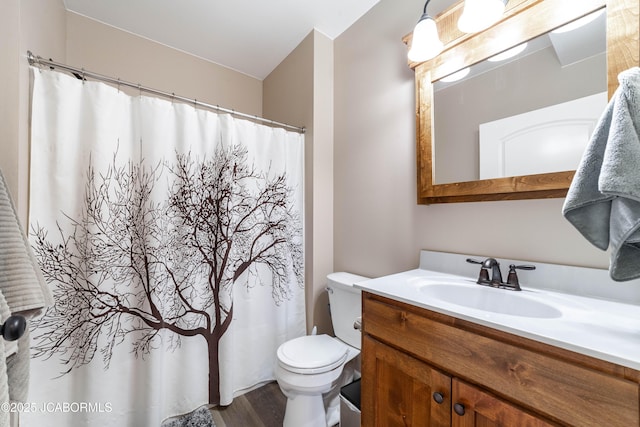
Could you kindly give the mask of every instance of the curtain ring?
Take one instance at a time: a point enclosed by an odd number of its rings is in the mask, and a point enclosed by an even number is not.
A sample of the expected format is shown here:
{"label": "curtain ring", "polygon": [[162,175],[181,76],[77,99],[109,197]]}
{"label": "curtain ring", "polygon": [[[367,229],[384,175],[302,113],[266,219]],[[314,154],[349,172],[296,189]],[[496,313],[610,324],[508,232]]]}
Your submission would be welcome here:
{"label": "curtain ring", "polygon": [[119,93],[120,91],[120,78],[117,78],[117,89]]}
{"label": "curtain ring", "polygon": [[172,92],[171,100],[172,104],[175,102],[175,94],[176,93]]}
{"label": "curtain ring", "polygon": [[85,71],[83,67],[82,70],[82,80],[83,86],[86,80]]}
{"label": "curtain ring", "polygon": [[139,96],[141,97],[142,95],[142,90],[141,85],[142,84],[138,83]]}

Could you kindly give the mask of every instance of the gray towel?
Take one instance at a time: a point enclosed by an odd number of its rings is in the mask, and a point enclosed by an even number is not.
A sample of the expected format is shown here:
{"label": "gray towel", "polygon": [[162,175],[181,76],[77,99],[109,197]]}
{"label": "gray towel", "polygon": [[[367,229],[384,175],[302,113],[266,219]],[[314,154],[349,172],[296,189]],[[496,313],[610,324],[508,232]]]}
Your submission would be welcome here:
{"label": "gray towel", "polygon": [[[0,357],[0,403],[6,404],[10,402],[11,396],[7,371],[7,365],[5,357]],[[7,302],[0,292],[0,323],[3,323],[10,315],[10,311]],[[0,427],[9,427],[10,423],[10,412],[5,410],[0,410]],[[7,350],[7,346],[4,344],[13,344],[4,340],[0,336],[0,354],[6,354]]]}
{"label": "gray towel", "polygon": [[45,282],[25,233],[21,226],[7,187],[4,177],[0,170],[0,290],[3,294],[13,314],[29,311],[38,310],[53,304],[52,294]]}
{"label": "gray towel", "polygon": [[[39,314],[41,310],[53,303],[52,294],[45,282],[25,233],[20,224],[4,178],[0,170],[0,319],[2,323],[10,315],[23,315],[28,319]],[[1,338],[0,369],[0,398],[4,403],[7,399],[23,401],[27,398],[29,378],[29,336],[26,332],[18,341],[8,342]]]}
{"label": "gray towel", "polygon": [[587,240],[600,249],[605,250],[611,245],[610,274],[613,280],[622,281],[640,277],[640,68],[635,67],[621,73],[618,78],[620,84],[606,108],[596,127],[569,189],[563,208],[563,214],[582,234]]}

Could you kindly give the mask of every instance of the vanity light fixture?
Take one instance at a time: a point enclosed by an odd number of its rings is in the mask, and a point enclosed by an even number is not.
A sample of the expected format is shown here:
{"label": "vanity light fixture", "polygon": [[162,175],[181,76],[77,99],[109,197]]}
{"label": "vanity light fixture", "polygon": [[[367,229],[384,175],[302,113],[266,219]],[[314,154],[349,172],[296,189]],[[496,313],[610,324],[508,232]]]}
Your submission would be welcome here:
{"label": "vanity light fixture", "polygon": [[408,53],[408,59],[413,62],[421,62],[426,61],[435,57],[442,51],[444,46],[439,37],[435,20],[427,14],[427,6],[431,0],[427,0],[424,6],[423,13],[415,27],[412,36],[411,48]]}
{"label": "vanity light fixture", "polygon": [[467,33],[473,33],[481,31],[489,27],[500,20],[504,12],[506,4],[508,0],[465,0],[463,12],[458,21],[458,27],[460,31]]}

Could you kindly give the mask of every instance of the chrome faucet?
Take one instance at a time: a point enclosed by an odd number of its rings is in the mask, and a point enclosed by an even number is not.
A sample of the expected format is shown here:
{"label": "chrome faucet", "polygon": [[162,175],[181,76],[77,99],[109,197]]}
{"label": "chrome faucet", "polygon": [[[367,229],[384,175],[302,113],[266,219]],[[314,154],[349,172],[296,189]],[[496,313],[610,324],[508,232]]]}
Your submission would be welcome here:
{"label": "chrome faucet", "polygon": [[[530,270],[534,270],[536,267],[532,265],[518,265],[512,264],[508,267],[510,268],[506,284],[502,280],[502,276],[499,262],[494,258],[488,258],[484,261],[480,261],[468,258],[466,261],[474,264],[480,264],[481,268],[477,283],[482,285],[486,285],[508,289],[516,291],[521,291],[517,274],[515,269]],[[489,278],[489,269],[491,269],[491,278]]]}

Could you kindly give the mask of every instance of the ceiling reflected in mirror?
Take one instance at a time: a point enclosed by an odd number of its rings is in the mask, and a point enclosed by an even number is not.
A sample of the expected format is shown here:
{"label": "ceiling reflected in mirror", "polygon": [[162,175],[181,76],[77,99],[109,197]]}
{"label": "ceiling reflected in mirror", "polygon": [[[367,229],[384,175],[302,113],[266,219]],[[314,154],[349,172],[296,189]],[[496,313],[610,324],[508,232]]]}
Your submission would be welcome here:
{"label": "ceiling reflected in mirror", "polygon": [[606,17],[604,8],[562,26],[533,40],[508,49],[470,67],[471,73],[461,70],[444,77],[434,83],[434,92],[449,86],[443,83],[450,83],[458,81],[465,77],[470,78],[504,65],[506,60],[515,60],[531,54],[545,48],[552,47],[558,58],[561,67],[599,54],[603,54],[606,50]]}

